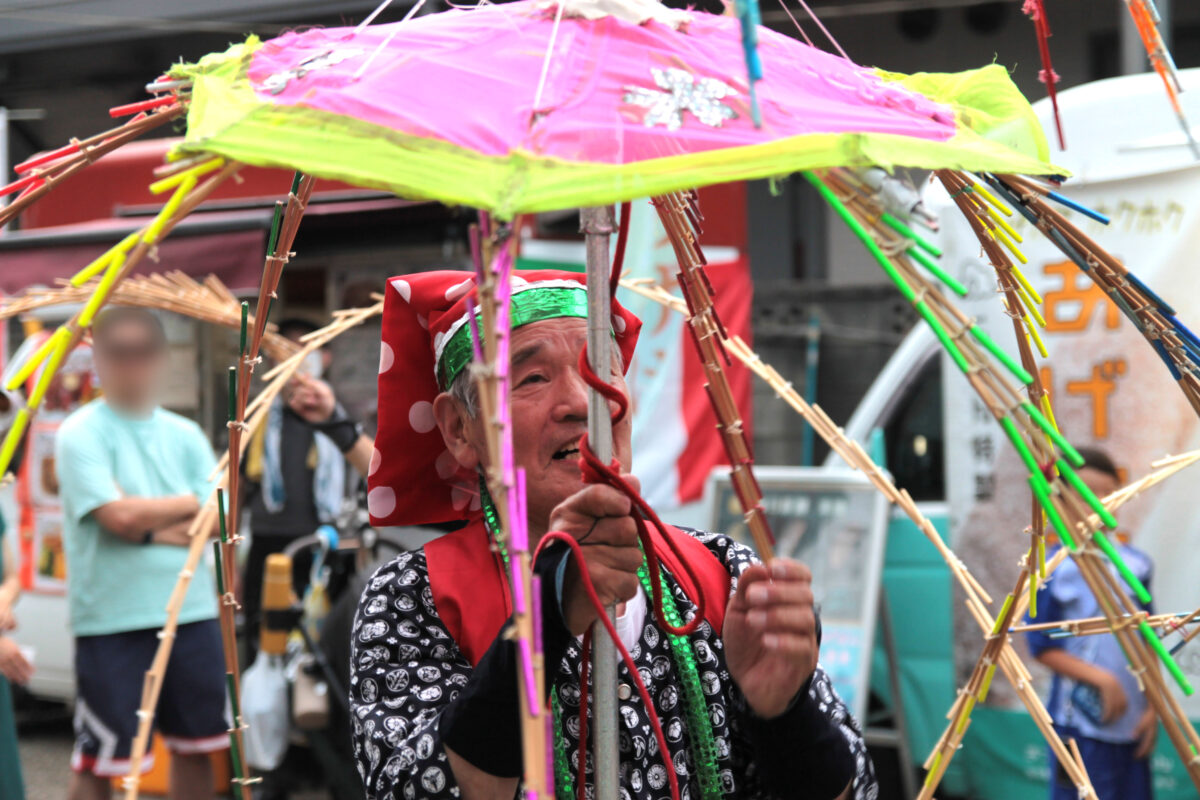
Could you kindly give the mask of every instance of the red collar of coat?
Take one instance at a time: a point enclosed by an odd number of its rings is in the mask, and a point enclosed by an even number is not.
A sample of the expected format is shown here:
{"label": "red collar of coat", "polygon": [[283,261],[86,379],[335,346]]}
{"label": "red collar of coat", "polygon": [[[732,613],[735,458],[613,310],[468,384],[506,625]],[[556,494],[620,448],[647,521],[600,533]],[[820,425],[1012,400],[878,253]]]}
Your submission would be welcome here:
{"label": "red collar of coat", "polygon": [[[425,546],[426,563],[435,606],[440,619],[470,663],[477,664],[512,613],[511,597],[501,555],[493,549],[483,521],[478,519],[461,530],[442,536]],[[690,598],[705,597],[705,618],[718,635],[722,630],[731,581],[728,570],[706,546],[693,536],[669,526],[666,532],[698,577],[699,587],[693,585],[671,549],[662,542],[661,535],[651,527],[651,533],[661,563]]]}

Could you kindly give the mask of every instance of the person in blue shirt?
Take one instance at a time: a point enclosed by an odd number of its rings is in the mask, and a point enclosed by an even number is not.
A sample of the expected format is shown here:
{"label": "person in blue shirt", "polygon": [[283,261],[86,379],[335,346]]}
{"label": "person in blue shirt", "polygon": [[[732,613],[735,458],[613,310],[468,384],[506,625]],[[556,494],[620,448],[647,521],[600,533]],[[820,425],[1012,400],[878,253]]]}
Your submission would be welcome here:
{"label": "person in blue shirt", "polygon": [[[208,440],[197,424],[160,407],[155,399],[167,360],[167,341],[160,319],[145,310],[114,306],[98,316],[92,328],[95,368],[104,396],[75,411],[61,425],[56,440],[56,466],[62,499],[70,623],[75,636],[76,736],[68,800],[108,800],[112,777],[149,769],[151,758],[131,766],[129,749],[136,732],[144,677],[158,646],[158,633],[166,621],[168,602],[185,564],[191,523],[209,493],[215,460]],[[172,651],[162,683],[154,720],[171,754],[170,800],[210,800],[215,796],[210,753],[228,747],[224,666],[212,567],[204,564],[194,574],[181,606]]]}
{"label": "person in blue shirt", "polygon": [[[1031,654],[1054,673],[1047,708],[1061,736],[1075,738],[1098,800],[1147,800],[1152,797],[1150,761],[1157,735],[1157,720],[1128,665],[1117,638],[1111,634],[1055,637],[1045,630],[1027,633]],[[1036,623],[1042,623],[1099,616],[1103,613],[1073,560],[1065,560],[1038,592]],[[1120,487],[1119,474],[1110,457],[1101,450],[1080,447],[1085,464],[1077,471],[1081,479],[1101,498]],[[1144,585],[1150,586],[1153,565],[1149,556],[1118,535],[1120,554]],[[1077,800],[1077,791],[1050,751],[1052,800]],[[1141,608],[1153,613],[1147,604]]]}

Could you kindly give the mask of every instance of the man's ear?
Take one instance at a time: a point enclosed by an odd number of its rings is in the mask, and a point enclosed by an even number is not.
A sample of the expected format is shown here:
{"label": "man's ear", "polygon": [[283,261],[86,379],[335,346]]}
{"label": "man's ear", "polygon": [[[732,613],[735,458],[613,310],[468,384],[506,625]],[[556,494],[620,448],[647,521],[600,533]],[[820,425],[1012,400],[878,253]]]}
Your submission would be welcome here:
{"label": "man's ear", "polygon": [[434,416],[448,451],[452,454],[462,467],[473,470],[481,464],[482,456],[471,437],[471,420],[458,400],[448,393],[443,392],[436,397],[433,404]]}

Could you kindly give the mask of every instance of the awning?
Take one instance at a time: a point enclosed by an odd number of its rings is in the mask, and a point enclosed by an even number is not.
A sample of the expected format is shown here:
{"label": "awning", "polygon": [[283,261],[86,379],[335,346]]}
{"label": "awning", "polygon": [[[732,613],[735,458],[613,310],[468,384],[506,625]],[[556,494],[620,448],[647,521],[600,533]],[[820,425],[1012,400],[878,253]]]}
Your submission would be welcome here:
{"label": "awning", "polygon": [[[271,214],[268,210],[208,213],[184,220],[157,248],[157,261],[147,257],[135,270],[139,274],[177,270],[199,278],[212,273],[233,290],[256,289],[260,281]],[[143,224],[145,220],[116,219],[0,235],[0,293],[15,294],[35,285],[53,286],[57,279],[68,278]]]}

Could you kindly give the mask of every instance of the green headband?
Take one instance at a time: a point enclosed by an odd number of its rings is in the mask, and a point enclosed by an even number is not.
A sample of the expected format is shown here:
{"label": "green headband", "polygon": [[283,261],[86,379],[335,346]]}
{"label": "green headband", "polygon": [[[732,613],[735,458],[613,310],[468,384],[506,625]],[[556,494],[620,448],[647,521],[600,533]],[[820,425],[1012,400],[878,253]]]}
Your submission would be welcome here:
{"label": "green headband", "polygon": [[[587,318],[587,293],[583,286],[535,286],[516,292],[511,296],[510,311],[512,329],[538,321],[564,317]],[[450,330],[437,362],[437,376],[440,388],[445,392],[473,358],[473,349],[469,324],[465,315]],[[485,335],[480,325],[480,339]]]}

